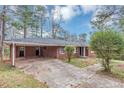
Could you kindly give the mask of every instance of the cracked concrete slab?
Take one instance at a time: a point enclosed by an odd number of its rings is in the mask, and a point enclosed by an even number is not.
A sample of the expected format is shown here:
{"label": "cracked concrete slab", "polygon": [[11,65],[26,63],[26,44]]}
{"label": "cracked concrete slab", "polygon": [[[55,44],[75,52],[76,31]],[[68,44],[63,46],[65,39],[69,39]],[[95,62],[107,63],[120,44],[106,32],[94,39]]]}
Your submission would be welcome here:
{"label": "cracked concrete slab", "polygon": [[33,75],[34,77],[40,81],[42,81],[47,82],[48,86],[54,88],[60,88],[77,87],[87,87],[102,88],[123,87],[124,87],[124,83],[121,82],[121,81],[113,79],[112,77],[100,75],[95,72],[101,69],[101,68],[100,64],[97,64],[83,68],[82,69],[74,66],[70,64],[60,61],[62,60],[54,59],[44,59],[46,60],[40,59],[36,59],[32,61],[27,62],[29,61],[28,60],[25,62],[19,62],[15,65],[19,68],[26,73],[29,74]]}

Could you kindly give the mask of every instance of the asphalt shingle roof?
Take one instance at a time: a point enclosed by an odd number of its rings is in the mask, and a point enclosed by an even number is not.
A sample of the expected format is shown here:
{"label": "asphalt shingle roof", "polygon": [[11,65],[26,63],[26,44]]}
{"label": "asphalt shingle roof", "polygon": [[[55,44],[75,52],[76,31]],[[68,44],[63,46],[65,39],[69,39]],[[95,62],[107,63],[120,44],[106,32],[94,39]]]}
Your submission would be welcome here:
{"label": "asphalt shingle roof", "polygon": [[44,38],[24,38],[22,39],[15,39],[9,40],[5,40],[5,43],[10,43],[14,42],[15,43],[28,44],[37,44],[41,45],[39,44],[46,45],[50,45],[63,46],[68,45],[81,46],[86,46],[86,44],[81,44],[81,42],[75,42],[63,40],[58,39]]}

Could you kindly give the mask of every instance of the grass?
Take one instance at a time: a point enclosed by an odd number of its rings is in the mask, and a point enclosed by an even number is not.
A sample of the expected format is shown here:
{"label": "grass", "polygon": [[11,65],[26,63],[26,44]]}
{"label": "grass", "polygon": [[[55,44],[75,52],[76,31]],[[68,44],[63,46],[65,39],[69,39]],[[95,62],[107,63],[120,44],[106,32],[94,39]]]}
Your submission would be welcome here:
{"label": "grass", "polygon": [[111,67],[111,73],[116,77],[122,80],[124,80],[124,61],[114,60],[113,59],[110,65]]}
{"label": "grass", "polygon": [[107,72],[103,70],[98,71],[96,72],[102,75],[103,73],[103,75],[107,75],[121,80],[124,81],[124,61],[116,60],[111,60],[110,64],[111,72]]}
{"label": "grass", "polygon": [[[75,66],[80,67],[80,68],[86,67],[87,66],[95,64],[96,62],[95,59],[90,59],[90,58],[73,58],[73,59],[71,59],[71,62],[68,62],[69,63]],[[67,62],[67,61],[66,62]]]}
{"label": "grass", "polygon": [[11,65],[5,64],[0,64],[0,87],[3,88],[43,88],[48,87],[47,84],[40,82],[37,80],[32,77],[34,76],[28,75],[27,75],[23,72],[16,68],[9,66]]}
{"label": "grass", "polygon": [[[116,60],[111,60],[110,66],[111,68],[111,73],[108,73],[107,71],[107,73],[103,71],[98,71],[98,73],[105,74],[119,79],[123,81],[124,81],[124,61]],[[98,63],[98,61],[97,63],[95,58],[85,58],[87,59],[83,58],[73,58],[70,63],[69,61],[68,63],[81,68],[91,65]]]}

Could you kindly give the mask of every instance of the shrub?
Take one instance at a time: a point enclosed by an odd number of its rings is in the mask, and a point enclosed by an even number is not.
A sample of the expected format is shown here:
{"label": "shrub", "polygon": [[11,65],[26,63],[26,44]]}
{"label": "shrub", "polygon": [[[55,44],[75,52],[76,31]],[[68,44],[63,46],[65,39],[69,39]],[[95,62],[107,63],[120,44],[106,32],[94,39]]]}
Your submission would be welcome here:
{"label": "shrub", "polygon": [[116,57],[121,54],[122,50],[123,50],[123,46],[124,44],[122,36],[117,32],[111,29],[106,29],[102,31],[97,31],[92,34],[91,39],[90,45],[91,47],[95,52],[97,56],[103,59],[102,64],[104,67],[106,71],[110,71],[110,65],[109,67],[110,61],[111,59]]}
{"label": "shrub", "polygon": [[65,46],[64,49],[65,53],[66,52],[68,60],[68,62],[70,62],[73,54],[74,52],[75,47],[73,46]]}

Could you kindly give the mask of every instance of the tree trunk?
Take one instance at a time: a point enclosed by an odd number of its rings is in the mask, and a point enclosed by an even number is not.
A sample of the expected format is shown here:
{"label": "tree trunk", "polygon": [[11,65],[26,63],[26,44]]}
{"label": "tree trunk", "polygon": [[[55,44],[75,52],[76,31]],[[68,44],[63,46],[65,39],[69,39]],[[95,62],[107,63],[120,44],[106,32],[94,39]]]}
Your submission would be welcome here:
{"label": "tree trunk", "polygon": [[52,14],[52,21],[51,19],[52,24],[51,22],[52,28],[52,38],[55,39],[55,24],[54,19]]}
{"label": "tree trunk", "polygon": [[38,37],[38,28],[36,26],[36,37]]}
{"label": "tree trunk", "polygon": [[109,66],[110,62],[110,59],[108,58],[105,59],[106,65],[106,71],[108,72],[112,71],[110,69],[110,64]]}
{"label": "tree trunk", "polygon": [[24,38],[28,37],[27,36],[27,29],[25,25],[24,26]]}
{"label": "tree trunk", "polygon": [[41,28],[41,39],[43,36],[42,33],[43,35],[42,27]]}
{"label": "tree trunk", "polygon": [[52,27],[52,38],[55,39],[55,28],[53,24]]}
{"label": "tree trunk", "polygon": [[4,48],[3,44],[4,38],[5,40],[4,34],[5,30],[5,26],[6,20],[5,22],[6,11],[6,7],[8,7],[4,5],[3,8],[2,16],[1,21],[2,21],[1,24],[1,62],[3,62],[4,49],[3,46]]}
{"label": "tree trunk", "polygon": [[43,28],[42,21],[42,17],[41,19],[41,39],[43,36],[42,37],[43,32]]}
{"label": "tree trunk", "polygon": [[68,62],[72,61],[71,60],[70,56],[68,59]]}
{"label": "tree trunk", "polygon": [[2,62],[2,18],[0,16],[0,56]]}
{"label": "tree trunk", "polygon": [[69,63],[71,60],[71,54],[69,53],[67,53],[68,61]]}

